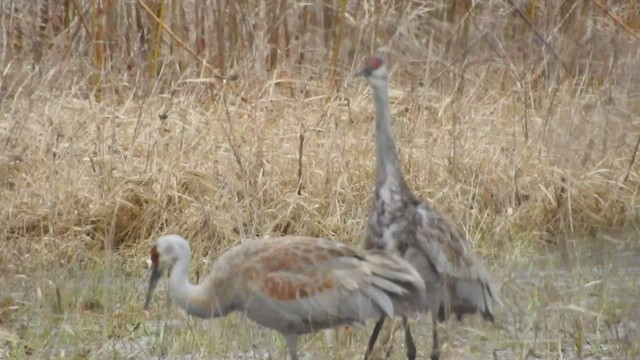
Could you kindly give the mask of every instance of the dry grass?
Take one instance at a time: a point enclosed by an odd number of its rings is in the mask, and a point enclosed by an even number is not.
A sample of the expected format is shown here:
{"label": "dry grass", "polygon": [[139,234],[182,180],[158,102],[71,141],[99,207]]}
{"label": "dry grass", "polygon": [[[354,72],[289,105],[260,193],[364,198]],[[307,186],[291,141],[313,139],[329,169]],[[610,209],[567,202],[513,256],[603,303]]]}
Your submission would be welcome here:
{"label": "dry grass", "polygon": [[[479,254],[507,267],[498,277],[505,282],[506,299],[531,306],[520,310],[522,328],[537,329],[534,319],[549,307],[547,288],[536,286],[520,293],[512,288],[508,269],[532,254],[560,251],[566,261],[598,234],[636,231],[639,172],[635,162],[640,114],[638,19],[635,1],[621,2],[606,15],[589,1],[518,3],[533,29],[506,3],[495,1],[469,9],[466,1],[395,2],[394,6],[328,1],[312,5],[283,1],[274,7],[258,0],[224,10],[225,1],[149,3],[173,34],[168,37],[139,2],[108,2],[106,10],[70,1],[52,3],[46,7],[3,2],[0,20],[6,42],[1,54],[0,103],[0,202],[0,270],[4,284],[0,299],[0,341],[30,344],[13,347],[9,357],[19,357],[24,348],[41,355],[62,345],[86,350],[94,357],[109,357],[90,343],[112,338],[108,330],[79,334],[97,324],[119,327],[133,338],[139,336],[131,317],[142,317],[139,298],[148,245],[159,233],[178,232],[193,241],[198,272],[206,272],[206,262],[245,237],[305,233],[359,245],[368,210],[375,168],[371,98],[365,84],[351,76],[363,57],[372,51],[384,54],[391,61],[394,128],[409,186],[458,220],[473,237]],[[211,344],[197,321],[189,321],[189,330],[168,346],[155,343],[157,354],[178,354],[195,349],[207,355],[246,350],[253,337],[225,345]],[[49,339],[45,333],[30,330],[24,313],[47,314],[47,306],[57,306],[61,314],[43,322],[47,330],[66,323],[71,339]],[[607,288],[598,306],[579,306],[595,314],[611,311],[623,319],[631,305],[607,300],[617,292]],[[546,325],[546,335],[586,327],[583,314]],[[508,337],[495,345],[525,351],[516,358],[526,358],[530,340]],[[365,341],[360,334],[343,339],[341,357],[362,349]],[[111,276],[117,279],[113,294],[101,286],[85,290],[85,281],[107,284]],[[216,331],[247,326],[233,319],[220,322]],[[217,74],[237,74],[238,81],[201,80]],[[567,306],[579,303],[583,293],[573,292],[561,302]],[[483,328],[492,340],[509,332]],[[55,288],[62,288],[64,304],[56,304]],[[631,354],[638,347],[618,345],[622,353]],[[92,318],[91,297],[102,307]],[[585,285],[583,278],[573,278],[575,287]],[[203,66],[193,58],[205,59],[212,66]],[[535,33],[544,35],[546,46]]]}

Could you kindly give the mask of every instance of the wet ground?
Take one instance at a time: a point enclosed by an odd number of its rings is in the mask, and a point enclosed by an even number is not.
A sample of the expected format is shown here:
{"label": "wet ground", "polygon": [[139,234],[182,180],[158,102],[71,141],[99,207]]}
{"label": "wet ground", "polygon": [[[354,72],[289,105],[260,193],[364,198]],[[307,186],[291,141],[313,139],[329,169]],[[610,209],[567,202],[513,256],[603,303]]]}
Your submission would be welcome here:
{"label": "wet ground", "polygon": [[[61,266],[54,271],[42,271],[36,276],[21,272],[16,266],[3,266],[0,274],[0,359],[36,358],[109,359],[283,359],[286,351],[283,339],[275,332],[255,325],[237,313],[226,318],[204,321],[186,316],[167,299],[165,280],[158,290],[149,313],[141,309],[148,274],[143,273],[144,264],[128,264],[113,257],[108,266],[87,269],[77,265]],[[440,326],[444,359],[640,359],[640,246],[636,236],[632,234],[622,238],[602,237],[568,253],[556,252],[542,256],[523,256],[499,263],[491,262],[492,271],[501,282],[505,308],[498,309],[496,325],[473,318]],[[351,359],[361,357],[373,322],[364,328],[345,328],[300,338],[300,359]],[[423,316],[412,324],[421,358],[429,358],[431,325],[428,316]],[[403,359],[402,331],[398,331],[384,347],[392,346],[390,359]]]}

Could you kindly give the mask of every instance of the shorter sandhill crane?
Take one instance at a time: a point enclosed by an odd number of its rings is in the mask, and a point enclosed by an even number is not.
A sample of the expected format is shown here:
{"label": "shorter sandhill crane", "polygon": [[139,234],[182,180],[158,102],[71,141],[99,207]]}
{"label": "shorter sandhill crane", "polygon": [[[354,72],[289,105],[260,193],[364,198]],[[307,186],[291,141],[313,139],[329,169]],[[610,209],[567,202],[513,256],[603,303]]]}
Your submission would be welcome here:
{"label": "shorter sandhill crane", "polygon": [[399,256],[379,250],[366,251],[353,249],[343,244],[320,238],[294,236],[248,241],[229,250],[220,256],[215,263],[210,274],[198,285],[191,284],[187,276],[191,258],[190,246],[187,240],[177,235],[166,235],[159,238],[151,250],[152,271],[144,305],[147,310],[152,294],[164,270],[171,267],[169,285],[171,295],[178,305],[188,313],[201,318],[221,317],[234,311],[241,311],[258,324],[278,331],[284,335],[292,360],[297,360],[297,336],[337,326],[363,322],[367,319],[412,314],[426,299],[424,282],[414,268]]}

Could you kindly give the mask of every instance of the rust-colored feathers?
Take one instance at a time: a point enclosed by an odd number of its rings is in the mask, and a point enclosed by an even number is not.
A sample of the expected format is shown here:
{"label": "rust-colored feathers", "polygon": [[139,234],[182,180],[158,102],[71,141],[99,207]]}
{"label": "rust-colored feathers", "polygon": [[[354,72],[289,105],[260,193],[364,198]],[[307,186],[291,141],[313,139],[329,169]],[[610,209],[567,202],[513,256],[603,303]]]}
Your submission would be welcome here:
{"label": "rust-colored feathers", "polygon": [[[290,236],[265,240],[256,240],[240,245],[238,249],[222,256],[217,262],[222,267],[234,269],[240,285],[243,303],[238,306],[248,309],[248,315],[262,317],[265,326],[277,328],[279,319],[285,318],[292,322],[286,327],[294,327],[297,333],[310,332],[329,323],[340,324],[354,322],[362,322],[368,318],[376,318],[380,316],[393,316],[397,310],[409,311],[410,304],[418,305],[425,300],[424,285],[415,269],[397,255],[376,251],[365,252],[352,249],[343,244],[319,238]],[[266,314],[255,314],[263,308],[269,308],[270,312]],[[212,271],[218,274],[216,265]]]}

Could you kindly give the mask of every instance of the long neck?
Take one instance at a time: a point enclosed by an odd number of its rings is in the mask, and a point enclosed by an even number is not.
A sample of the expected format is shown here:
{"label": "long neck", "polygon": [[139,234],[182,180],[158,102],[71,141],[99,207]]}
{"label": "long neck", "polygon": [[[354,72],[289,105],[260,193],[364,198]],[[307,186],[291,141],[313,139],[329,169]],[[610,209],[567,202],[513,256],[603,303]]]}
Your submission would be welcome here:
{"label": "long neck", "polygon": [[383,182],[389,178],[394,178],[402,182],[402,176],[396,148],[394,143],[391,124],[391,117],[389,105],[388,90],[388,86],[374,86],[373,91],[375,107],[376,137],[377,159],[377,182]]}
{"label": "long neck", "polygon": [[174,264],[170,277],[170,290],[172,297],[177,304],[189,314],[195,316],[203,318],[210,318],[223,316],[236,309],[234,305],[231,301],[223,301],[231,298],[228,296],[224,296],[223,291],[217,291],[215,284],[212,277],[207,277],[198,285],[191,284],[188,279],[188,272],[190,264],[190,254],[186,254]]}

